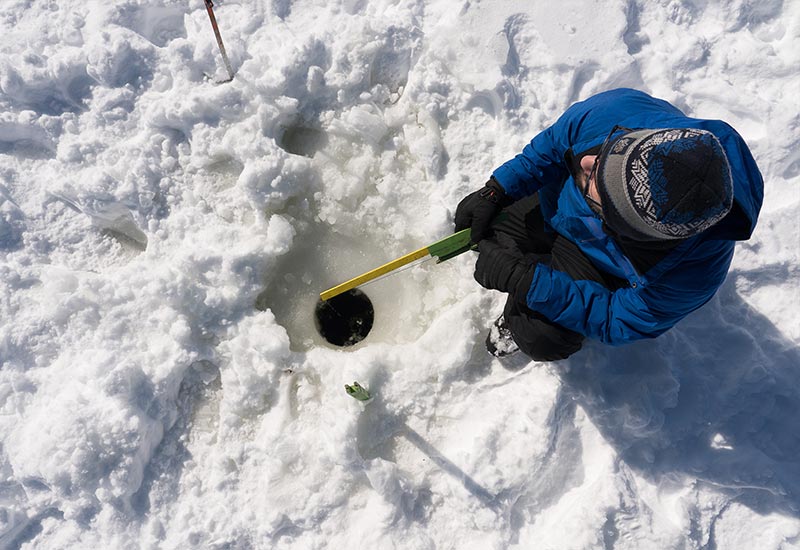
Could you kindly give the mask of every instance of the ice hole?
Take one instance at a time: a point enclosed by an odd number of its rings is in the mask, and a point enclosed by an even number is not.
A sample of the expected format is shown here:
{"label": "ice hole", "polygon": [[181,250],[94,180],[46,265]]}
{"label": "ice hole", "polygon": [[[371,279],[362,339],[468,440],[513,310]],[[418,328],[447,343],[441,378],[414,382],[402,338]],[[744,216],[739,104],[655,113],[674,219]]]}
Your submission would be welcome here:
{"label": "ice hole", "polygon": [[[300,228],[290,251],[278,258],[268,274],[266,287],[257,297],[255,307],[260,310],[270,310],[274,315],[277,323],[284,327],[290,339],[290,346],[293,351],[307,351],[317,346],[330,347],[346,351],[352,351],[373,343],[396,343],[412,341],[422,333],[424,326],[420,319],[423,302],[419,299],[426,291],[420,287],[421,277],[415,277],[412,270],[370,283],[358,289],[367,296],[373,307],[372,327],[364,339],[343,347],[325,339],[317,328],[316,314],[320,293],[395,258],[374,234],[355,237],[335,233],[330,226],[323,224],[312,224],[304,228]],[[398,257],[402,251],[394,251]]]}
{"label": "ice hole", "polygon": [[351,289],[326,301],[320,300],[315,309],[315,325],[317,330],[326,341],[334,345],[344,347],[351,346],[365,339],[371,330],[374,322],[374,309],[370,300],[364,292],[358,289]]}

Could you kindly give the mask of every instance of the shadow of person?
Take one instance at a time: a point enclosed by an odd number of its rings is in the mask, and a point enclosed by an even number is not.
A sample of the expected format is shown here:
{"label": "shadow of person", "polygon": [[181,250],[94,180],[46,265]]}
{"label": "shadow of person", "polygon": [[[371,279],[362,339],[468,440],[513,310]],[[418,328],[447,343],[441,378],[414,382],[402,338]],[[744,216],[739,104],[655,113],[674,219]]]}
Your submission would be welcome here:
{"label": "shadow of person", "polygon": [[561,365],[559,373],[568,391],[627,465],[659,485],[675,482],[685,487],[687,478],[712,485],[759,513],[779,512],[795,515],[800,508],[800,349],[768,319],[745,302],[736,291],[736,280],[749,274],[732,272],[715,298],[660,338],[615,348],[593,343]]}

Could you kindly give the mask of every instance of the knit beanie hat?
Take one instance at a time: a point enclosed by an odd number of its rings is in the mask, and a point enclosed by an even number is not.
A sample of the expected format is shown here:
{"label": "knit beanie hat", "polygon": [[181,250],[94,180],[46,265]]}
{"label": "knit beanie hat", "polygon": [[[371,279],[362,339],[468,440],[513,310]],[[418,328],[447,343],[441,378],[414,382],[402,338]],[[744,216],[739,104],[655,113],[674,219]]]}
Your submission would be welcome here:
{"label": "knit beanie hat", "polygon": [[614,141],[607,152],[602,153],[599,166],[598,191],[601,197],[606,223],[613,231],[636,240],[671,240],[691,237],[709,228],[722,219],[731,209],[733,197],[732,177],[728,160],[718,139],[707,130],[685,129],[648,129],[632,131]]}

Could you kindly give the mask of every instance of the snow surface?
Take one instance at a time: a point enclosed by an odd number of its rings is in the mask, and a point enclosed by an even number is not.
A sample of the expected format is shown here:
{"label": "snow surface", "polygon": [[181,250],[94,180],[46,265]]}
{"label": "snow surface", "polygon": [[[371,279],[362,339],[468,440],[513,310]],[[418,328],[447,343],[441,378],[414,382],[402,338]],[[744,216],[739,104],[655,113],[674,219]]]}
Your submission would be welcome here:
{"label": "snow surface", "polygon": [[[800,549],[800,128],[800,2],[793,0],[633,0],[536,2],[491,0],[217,0],[215,10],[236,77],[229,84],[215,84],[227,76],[201,0],[1,0],[0,9],[0,466],[0,548],[48,548],[691,549]],[[483,350],[483,336],[502,307],[502,295],[480,289],[471,276],[473,257],[420,266],[366,287],[378,315],[373,333],[353,350],[332,349],[317,336],[311,318],[318,291],[449,234],[457,201],[575,101],[619,86],[635,87],[670,101],[692,116],[725,119],[746,138],[766,178],[765,204],[754,238],[739,245],[730,275],[716,298],[660,339],[613,349],[593,343],[567,361],[549,364],[493,360]],[[376,396],[365,405],[348,397],[342,386],[357,380]]]}

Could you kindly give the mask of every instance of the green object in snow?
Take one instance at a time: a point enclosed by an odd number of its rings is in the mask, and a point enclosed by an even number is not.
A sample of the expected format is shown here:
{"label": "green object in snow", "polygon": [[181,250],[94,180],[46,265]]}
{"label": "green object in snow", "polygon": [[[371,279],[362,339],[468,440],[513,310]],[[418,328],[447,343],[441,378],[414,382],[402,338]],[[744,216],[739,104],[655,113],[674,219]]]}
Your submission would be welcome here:
{"label": "green object in snow", "polygon": [[368,401],[371,397],[369,391],[363,387],[357,382],[352,382],[354,384],[350,385],[345,384],[345,389],[348,394],[352,397],[360,401]]}

